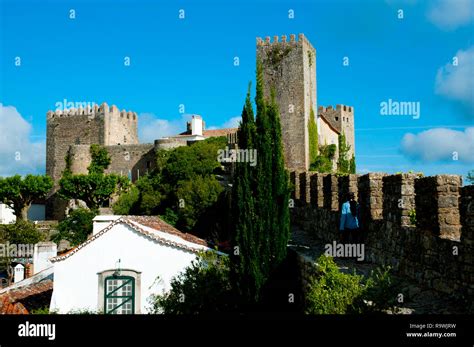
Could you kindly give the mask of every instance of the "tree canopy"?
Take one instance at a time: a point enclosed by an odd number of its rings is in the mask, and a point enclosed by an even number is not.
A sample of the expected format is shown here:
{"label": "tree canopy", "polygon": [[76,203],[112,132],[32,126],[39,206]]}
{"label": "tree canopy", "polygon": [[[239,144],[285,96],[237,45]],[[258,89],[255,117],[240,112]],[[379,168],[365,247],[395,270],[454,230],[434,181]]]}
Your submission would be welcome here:
{"label": "tree canopy", "polygon": [[17,219],[18,220],[27,220],[27,213],[33,201],[40,199],[44,199],[53,186],[53,181],[49,176],[43,175],[28,175],[23,178],[19,175],[4,178],[0,177],[0,201],[12,208]]}

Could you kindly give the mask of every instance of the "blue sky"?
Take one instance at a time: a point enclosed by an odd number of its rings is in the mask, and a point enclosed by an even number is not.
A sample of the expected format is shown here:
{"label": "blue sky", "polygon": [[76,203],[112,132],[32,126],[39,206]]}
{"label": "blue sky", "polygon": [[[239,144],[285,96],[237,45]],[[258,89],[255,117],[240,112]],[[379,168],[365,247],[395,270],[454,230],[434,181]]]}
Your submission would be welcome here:
{"label": "blue sky", "polygon": [[[133,110],[140,115],[140,136],[143,142],[184,130],[186,116],[179,113],[179,106],[184,105],[186,114],[202,114],[208,127],[233,126],[240,115],[248,83],[255,78],[255,38],[303,32],[317,49],[317,69],[318,105],[347,104],[355,107],[357,167],[360,173],[372,171],[394,172],[413,170],[431,174],[443,173],[464,174],[474,167],[474,77],[473,6],[469,0],[305,1],[150,1],[138,0],[64,1],[0,0],[0,139],[0,175],[31,172],[44,173],[44,147],[46,131],[46,113],[62,100],[115,104],[121,109]],[[388,100],[420,103],[420,117],[416,119],[409,115],[381,115],[380,103]],[[124,66],[124,57],[130,57],[130,66]],[[343,57],[349,57],[349,66],[343,66]],[[239,57],[240,65],[234,66],[234,57]],[[75,10],[75,19],[69,18],[71,9]],[[180,10],[184,10],[185,18],[179,19]],[[294,18],[289,18],[289,10],[294,10]]]}

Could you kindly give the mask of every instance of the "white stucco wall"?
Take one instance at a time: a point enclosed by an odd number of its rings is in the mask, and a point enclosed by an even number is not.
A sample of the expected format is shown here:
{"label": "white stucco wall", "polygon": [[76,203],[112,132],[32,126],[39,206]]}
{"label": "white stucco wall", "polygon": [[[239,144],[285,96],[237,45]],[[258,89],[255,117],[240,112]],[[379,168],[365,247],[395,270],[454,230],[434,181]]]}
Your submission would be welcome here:
{"label": "white stucco wall", "polygon": [[99,303],[98,272],[115,269],[119,258],[121,268],[141,272],[141,313],[147,313],[149,305],[148,300],[151,294],[169,290],[171,279],[185,269],[195,259],[196,254],[176,248],[163,245],[146,237],[124,224],[117,224],[110,230],[68,258],[54,263],[54,286],[50,309],[63,313],[80,310],[98,311]]}
{"label": "white stucco wall", "polygon": [[2,203],[0,203],[0,224],[10,224],[15,222],[16,220],[16,218],[12,209],[6,205]]}

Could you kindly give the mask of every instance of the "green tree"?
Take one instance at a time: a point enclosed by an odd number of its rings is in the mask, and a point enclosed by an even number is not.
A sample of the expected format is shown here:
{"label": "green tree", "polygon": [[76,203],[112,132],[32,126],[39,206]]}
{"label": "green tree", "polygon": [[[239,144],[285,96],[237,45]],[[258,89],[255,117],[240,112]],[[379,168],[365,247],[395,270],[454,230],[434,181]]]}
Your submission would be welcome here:
{"label": "green tree", "polygon": [[265,100],[264,95],[262,64],[258,60],[257,65],[256,107],[257,111],[255,124],[253,118],[253,112],[250,100],[250,87],[247,95],[238,136],[240,149],[257,148],[258,159],[256,167],[252,168],[248,163],[237,163],[234,177],[232,197],[232,219],[234,228],[231,243],[234,253],[231,258],[233,271],[232,276],[234,285],[240,296],[245,300],[245,304],[252,305],[258,301],[263,286],[272,272],[286,256],[286,247],[289,236],[288,183],[288,175],[284,167],[283,150],[281,136],[280,116],[273,92],[270,101]]}
{"label": "green tree", "polygon": [[308,125],[309,145],[309,153],[310,165],[316,162],[318,154],[318,131],[313,108],[311,107],[310,113],[310,117],[308,121]]}
{"label": "green tree", "polygon": [[223,188],[214,176],[196,176],[195,179],[183,181],[179,184],[177,191],[178,203],[179,204],[177,226],[180,230],[188,231],[192,231],[200,216],[211,206],[216,202]]}
{"label": "green tree", "polygon": [[140,191],[134,184],[129,190],[121,194],[117,200],[112,207],[114,214],[119,215],[130,215],[134,214],[137,209],[137,205],[140,197]]}
{"label": "green tree", "polygon": [[72,199],[78,199],[83,201],[89,209],[96,211],[102,206],[109,201],[112,196],[128,189],[129,187],[129,182],[128,178],[114,174],[103,174],[110,163],[110,157],[105,149],[97,145],[91,145],[90,150],[92,160],[88,170],[89,174],[80,174],[74,175],[67,168],[59,182],[60,188],[58,192],[59,196],[67,200]]}
{"label": "green tree", "polygon": [[88,169],[88,173],[96,173],[103,174],[109,166],[111,162],[111,159],[106,149],[102,146],[95,144],[90,145],[91,163]]}
{"label": "green tree", "polygon": [[[232,214],[232,225],[234,229],[231,233],[231,244],[232,248],[231,257],[231,277],[234,289],[238,295],[246,300],[252,299],[255,300],[255,294],[260,287],[262,282],[262,275],[258,258],[259,248],[257,223],[256,204],[254,192],[256,188],[254,179],[256,168],[252,167],[247,163],[237,162],[235,165],[235,170],[232,188],[232,206],[231,210]],[[256,128],[252,105],[250,99],[250,84],[242,114],[242,118],[238,132],[238,147],[244,149],[255,149]]]}
{"label": "green tree", "polygon": [[[17,220],[17,222],[13,224],[0,225],[0,243],[5,244],[8,242],[11,245],[33,245],[44,240],[44,236],[36,227],[33,223],[23,220]],[[4,253],[0,258],[0,271],[5,271],[7,275],[8,286],[10,284],[13,278],[13,271],[11,264],[13,258],[9,252]]]}
{"label": "green tree", "polygon": [[350,173],[350,165],[351,167],[350,159],[347,158],[351,146],[347,144],[345,135],[343,132],[339,135],[338,140],[338,144],[339,154],[337,164],[337,169],[338,173],[346,174]]}
{"label": "green tree", "polygon": [[62,221],[58,225],[58,233],[53,236],[51,241],[58,243],[62,240],[66,240],[70,242],[72,246],[76,246],[86,241],[88,237],[93,231],[93,219],[96,215],[94,212],[87,209],[80,208],[76,209],[69,213],[68,217]]}
{"label": "green tree", "polygon": [[333,170],[333,162],[337,148],[335,144],[327,145],[320,146],[319,150],[319,154],[316,159],[314,163],[311,163],[310,170],[322,173],[331,173]]}
{"label": "green tree", "polygon": [[349,168],[349,173],[351,174],[355,174],[356,172],[356,166],[355,157],[353,154],[352,157],[350,161]]}
{"label": "green tree", "polygon": [[470,184],[474,184],[474,170],[472,170],[468,172],[467,176],[467,180]]}
{"label": "green tree", "polygon": [[268,110],[272,141],[272,164],[271,168],[272,186],[272,193],[270,203],[271,206],[270,211],[272,216],[271,221],[270,234],[268,240],[270,243],[270,249],[271,259],[270,270],[274,271],[285,258],[287,253],[287,246],[290,235],[290,230],[289,195],[290,193],[288,184],[289,180],[288,174],[285,168],[282,139],[280,118],[280,114],[275,99],[273,92]]}
{"label": "green tree", "polygon": [[199,256],[186,270],[171,281],[171,290],[165,294],[153,296],[151,300],[153,304],[151,313],[160,314],[195,314],[218,313],[228,312],[234,310],[235,302],[232,297],[232,292],[229,279],[229,259],[225,256],[219,256],[216,252],[211,252],[201,253]]}
{"label": "green tree", "polygon": [[0,201],[12,208],[17,219],[18,220],[27,220],[27,214],[30,207],[34,200],[40,199],[44,199],[53,186],[53,181],[48,175],[28,175],[23,178],[19,175],[4,178],[0,177]]}

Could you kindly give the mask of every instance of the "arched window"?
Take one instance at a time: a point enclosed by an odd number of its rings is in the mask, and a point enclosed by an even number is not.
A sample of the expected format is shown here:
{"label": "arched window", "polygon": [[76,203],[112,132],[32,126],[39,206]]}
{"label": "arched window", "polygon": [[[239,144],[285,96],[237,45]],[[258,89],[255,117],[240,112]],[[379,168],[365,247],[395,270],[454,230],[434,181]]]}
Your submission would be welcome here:
{"label": "arched window", "polygon": [[109,270],[99,273],[99,305],[98,309],[105,314],[131,314],[140,313],[140,302],[141,280],[141,273],[133,270],[119,269]]}
{"label": "arched window", "polygon": [[109,276],[105,278],[104,289],[104,314],[135,314],[135,309],[134,303],[135,301],[135,278],[128,276]]}

